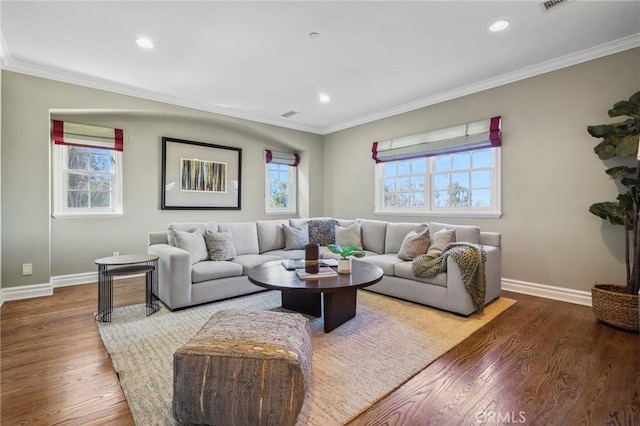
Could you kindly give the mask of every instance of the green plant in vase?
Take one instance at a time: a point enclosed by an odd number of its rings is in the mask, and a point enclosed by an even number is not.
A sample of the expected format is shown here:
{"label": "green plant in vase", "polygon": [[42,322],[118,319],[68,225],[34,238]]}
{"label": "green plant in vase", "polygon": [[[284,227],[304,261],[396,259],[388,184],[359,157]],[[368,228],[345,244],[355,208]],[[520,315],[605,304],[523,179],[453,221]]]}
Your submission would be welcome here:
{"label": "green plant in vase", "polygon": [[351,269],[351,260],[349,256],[360,258],[364,257],[367,254],[358,246],[343,247],[336,244],[330,244],[326,246],[331,252],[340,256],[338,263],[338,273],[349,273]]}

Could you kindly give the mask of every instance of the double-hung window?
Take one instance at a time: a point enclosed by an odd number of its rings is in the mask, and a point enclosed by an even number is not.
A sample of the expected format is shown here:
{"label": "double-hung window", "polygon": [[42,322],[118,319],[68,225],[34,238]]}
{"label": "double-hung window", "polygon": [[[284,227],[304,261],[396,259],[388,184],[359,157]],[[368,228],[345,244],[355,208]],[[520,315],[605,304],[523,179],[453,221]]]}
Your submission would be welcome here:
{"label": "double-hung window", "polygon": [[122,130],[112,129],[53,120],[53,204],[55,217],[84,217],[119,216],[123,214],[122,191],[123,182],[122,175],[123,138]]}
{"label": "double-hung window", "polygon": [[296,196],[297,192],[297,166],[300,159],[297,153],[289,153],[267,150],[265,153],[266,162],[265,169],[265,212],[268,214],[295,214],[297,211]]}
{"label": "double-hung window", "polygon": [[377,161],[375,183],[375,210],[377,214],[432,215],[471,217],[499,217],[501,213],[501,197],[500,160],[501,148],[500,117],[490,119],[380,143],[376,142],[373,147],[373,158]]}

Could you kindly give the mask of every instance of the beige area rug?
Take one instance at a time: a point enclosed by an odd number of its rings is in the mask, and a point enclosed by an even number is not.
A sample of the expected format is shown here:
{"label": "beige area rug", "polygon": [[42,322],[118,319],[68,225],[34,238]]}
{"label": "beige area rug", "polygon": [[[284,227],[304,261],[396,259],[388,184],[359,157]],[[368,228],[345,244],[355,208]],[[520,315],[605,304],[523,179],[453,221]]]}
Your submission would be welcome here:
{"label": "beige area rug", "polygon": [[[483,314],[475,314],[465,318],[419,305],[364,291],[359,291],[357,317],[327,334],[323,333],[323,319],[311,317],[313,353],[312,381],[297,424],[322,426],[342,425],[359,414],[514,304],[514,300],[501,298],[488,305]],[[163,309],[146,318],[143,304],[114,309],[111,323],[97,323],[101,336],[111,357],[136,425],[170,425],[174,423],[170,413],[172,397],[172,364],[174,351],[192,337],[215,311],[231,308],[245,308],[280,311],[280,292],[269,291],[174,312]]]}

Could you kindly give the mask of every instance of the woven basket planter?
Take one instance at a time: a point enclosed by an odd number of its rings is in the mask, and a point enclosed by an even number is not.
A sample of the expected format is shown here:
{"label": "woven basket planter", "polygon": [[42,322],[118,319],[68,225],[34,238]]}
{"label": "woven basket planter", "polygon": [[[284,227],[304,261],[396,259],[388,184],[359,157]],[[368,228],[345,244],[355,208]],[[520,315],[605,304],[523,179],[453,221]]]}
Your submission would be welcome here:
{"label": "woven basket planter", "polygon": [[595,284],[592,288],[592,306],[595,317],[600,321],[614,327],[629,331],[638,333],[640,330],[640,320],[639,295],[625,293],[625,287],[617,285]]}

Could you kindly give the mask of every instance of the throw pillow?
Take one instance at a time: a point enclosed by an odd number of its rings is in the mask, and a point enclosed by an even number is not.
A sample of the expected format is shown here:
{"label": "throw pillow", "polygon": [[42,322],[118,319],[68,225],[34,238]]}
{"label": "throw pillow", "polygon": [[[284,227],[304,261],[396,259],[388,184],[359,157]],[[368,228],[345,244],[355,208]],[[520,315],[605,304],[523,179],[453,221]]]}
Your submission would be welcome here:
{"label": "throw pillow", "polygon": [[177,247],[187,251],[191,256],[191,265],[208,259],[208,253],[203,234],[197,229],[192,232],[181,231],[179,230],[174,230]]}
{"label": "throw pillow", "polygon": [[436,257],[441,255],[447,245],[455,240],[455,231],[451,229],[443,229],[433,234],[430,238],[431,242],[426,254],[427,256]]}
{"label": "throw pillow", "polygon": [[324,246],[335,243],[335,228],[338,224],[338,220],[332,219],[323,220],[315,219],[308,222],[309,243]]}
{"label": "throw pillow", "polygon": [[215,261],[221,261],[230,260],[236,257],[236,252],[231,232],[218,232],[207,230],[205,233],[204,237],[210,260]]}
{"label": "throw pillow", "polygon": [[304,249],[305,245],[309,243],[309,238],[308,227],[306,223],[299,228],[294,227],[286,224],[283,224],[284,235],[285,239],[285,250],[300,250]]}
{"label": "throw pillow", "polygon": [[192,223],[173,223],[168,225],[167,237],[169,245],[176,247],[178,247],[177,245],[175,233],[177,230],[187,232],[193,232],[198,228],[196,224]]}
{"label": "throw pillow", "polygon": [[422,231],[410,231],[404,238],[397,256],[401,259],[406,260],[411,260],[420,255],[427,253],[430,245],[429,230],[425,229]]}
{"label": "throw pillow", "polygon": [[354,223],[346,227],[339,226],[335,226],[335,243],[343,247],[347,247],[356,246],[362,249],[361,233],[361,229],[358,223]]}

